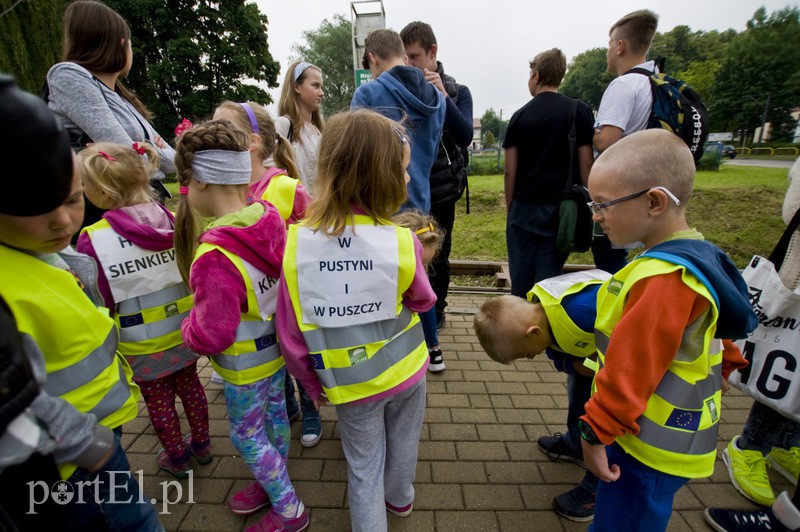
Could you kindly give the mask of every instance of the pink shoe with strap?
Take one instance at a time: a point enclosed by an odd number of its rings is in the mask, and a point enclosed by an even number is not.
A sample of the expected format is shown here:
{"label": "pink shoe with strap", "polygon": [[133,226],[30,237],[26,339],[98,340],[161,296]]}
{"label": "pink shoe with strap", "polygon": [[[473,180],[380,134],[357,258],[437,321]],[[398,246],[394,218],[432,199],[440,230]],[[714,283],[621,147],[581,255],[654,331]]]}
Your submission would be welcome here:
{"label": "pink shoe with strap", "polygon": [[252,483],[232,496],[228,501],[228,505],[232,512],[239,515],[248,515],[256,512],[270,505],[271,502],[267,494],[257,481]]}
{"label": "pink shoe with strap", "polygon": [[246,529],[246,532],[298,532],[307,528],[309,524],[309,512],[305,508],[301,502],[298,508],[297,516],[293,518],[285,518],[276,513],[272,508],[269,513],[256,523],[250,527]]}

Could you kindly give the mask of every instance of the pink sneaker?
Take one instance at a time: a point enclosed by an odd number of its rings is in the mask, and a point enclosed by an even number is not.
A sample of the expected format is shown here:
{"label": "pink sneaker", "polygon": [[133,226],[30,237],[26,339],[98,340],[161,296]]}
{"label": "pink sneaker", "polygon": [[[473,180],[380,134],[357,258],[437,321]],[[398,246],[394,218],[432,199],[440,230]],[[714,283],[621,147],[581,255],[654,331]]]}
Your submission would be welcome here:
{"label": "pink sneaker", "polygon": [[298,511],[298,515],[293,518],[284,518],[271,509],[269,513],[253,525],[247,528],[245,532],[298,532],[307,528],[309,524],[309,512],[305,508],[301,502]]}
{"label": "pink sneaker", "polygon": [[248,515],[254,513],[271,504],[269,497],[257,481],[249,485],[232,496],[228,501],[228,505],[232,512],[239,515]]}
{"label": "pink sneaker", "polygon": [[385,505],[387,510],[392,513],[400,517],[405,517],[411,514],[413,510],[413,502],[407,505],[400,507],[395,506],[386,501],[385,500]]}
{"label": "pink sneaker", "polygon": [[202,448],[199,452],[195,450],[195,448],[192,442],[191,434],[186,434],[183,439],[183,441],[186,447],[195,458],[200,465],[207,465],[212,461],[214,456],[210,440],[206,446]]}

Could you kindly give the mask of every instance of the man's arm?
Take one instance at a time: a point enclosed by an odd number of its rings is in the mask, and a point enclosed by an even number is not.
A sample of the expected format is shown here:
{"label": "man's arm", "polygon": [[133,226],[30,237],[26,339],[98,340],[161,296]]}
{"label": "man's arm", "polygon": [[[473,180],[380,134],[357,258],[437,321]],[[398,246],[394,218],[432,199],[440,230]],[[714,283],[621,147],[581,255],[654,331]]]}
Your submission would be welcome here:
{"label": "man's arm", "polygon": [[593,143],[598,152],[602,153],[604,151],[622,138],[623,130],[617,126],[605,125],[595,130],[593,138]]}
{"label": "man's arm", "polygon": [[504,167],[504,188],[506,207],[508,210],[512,201],[513,197],[517,168],[517,161],[518,155],[516,146],[505,147],[504,158],[505,162]]}
{"label": "man's arm", "polygon": [[[452,137],[459,147],[466,148],[470,145],[473,139],[473,102],[471,94],[468,88],[464,86],[459,86],[458,97],[458,101],[455,105],[450,97],[447,98],[448,107],[445,119],[445,122]],[[451,107],[456,108],[451,111]]]}

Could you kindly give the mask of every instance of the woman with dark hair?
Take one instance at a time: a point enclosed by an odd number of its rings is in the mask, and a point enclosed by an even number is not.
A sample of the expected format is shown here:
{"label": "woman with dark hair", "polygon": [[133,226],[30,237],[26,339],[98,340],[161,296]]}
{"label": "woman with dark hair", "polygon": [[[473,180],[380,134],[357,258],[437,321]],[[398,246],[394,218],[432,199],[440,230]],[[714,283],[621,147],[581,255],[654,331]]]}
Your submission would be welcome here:
{"label": "woman with dark hair", "polygon": [[[156,148],[161,162],[160,167],[152,177],[158,191],[164,195],[164,188],[157,182],[164,178],[164,174],[175,172],[174,160],[175,152],[158,134],[149,121],[152,116],[143,103],[121,83],[120,79],[127,77],[132,65],[131,33],[127,22],[116,12],[101,2],[86,0],[78,0],[69,4],[65,11],[63,25],[62,61],[51,68],[47,75],[45,92],[49,107],[54,111],[69,132],[73,148],[79,152],[88,142],[112,142],[128,146],[136,142],[148,142]],[[93,215],[87,208],[87,224],[99,219],[99,212]]]}

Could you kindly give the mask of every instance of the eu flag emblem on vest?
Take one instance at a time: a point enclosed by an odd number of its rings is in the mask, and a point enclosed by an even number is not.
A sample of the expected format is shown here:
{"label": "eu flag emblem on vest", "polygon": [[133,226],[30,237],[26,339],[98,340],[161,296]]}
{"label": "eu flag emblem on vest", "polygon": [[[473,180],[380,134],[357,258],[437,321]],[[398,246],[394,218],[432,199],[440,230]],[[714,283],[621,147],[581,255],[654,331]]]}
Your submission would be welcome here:
{"label": "eu flag emblem on vest", "polygon": [[669,427],[681,429],[689,431],[695,431],[699,428],[702,411],[696,410],[685,410],[677,408],[674,408],[668,419],[666,420],[665,425]]}
{"label": "eu flag emblem on vest", "polygon": [[131,327],[141,325],[144,323],[143,315],[140,313],[129,315],[124,316],[120,315],[120,327],[123,328]]}

